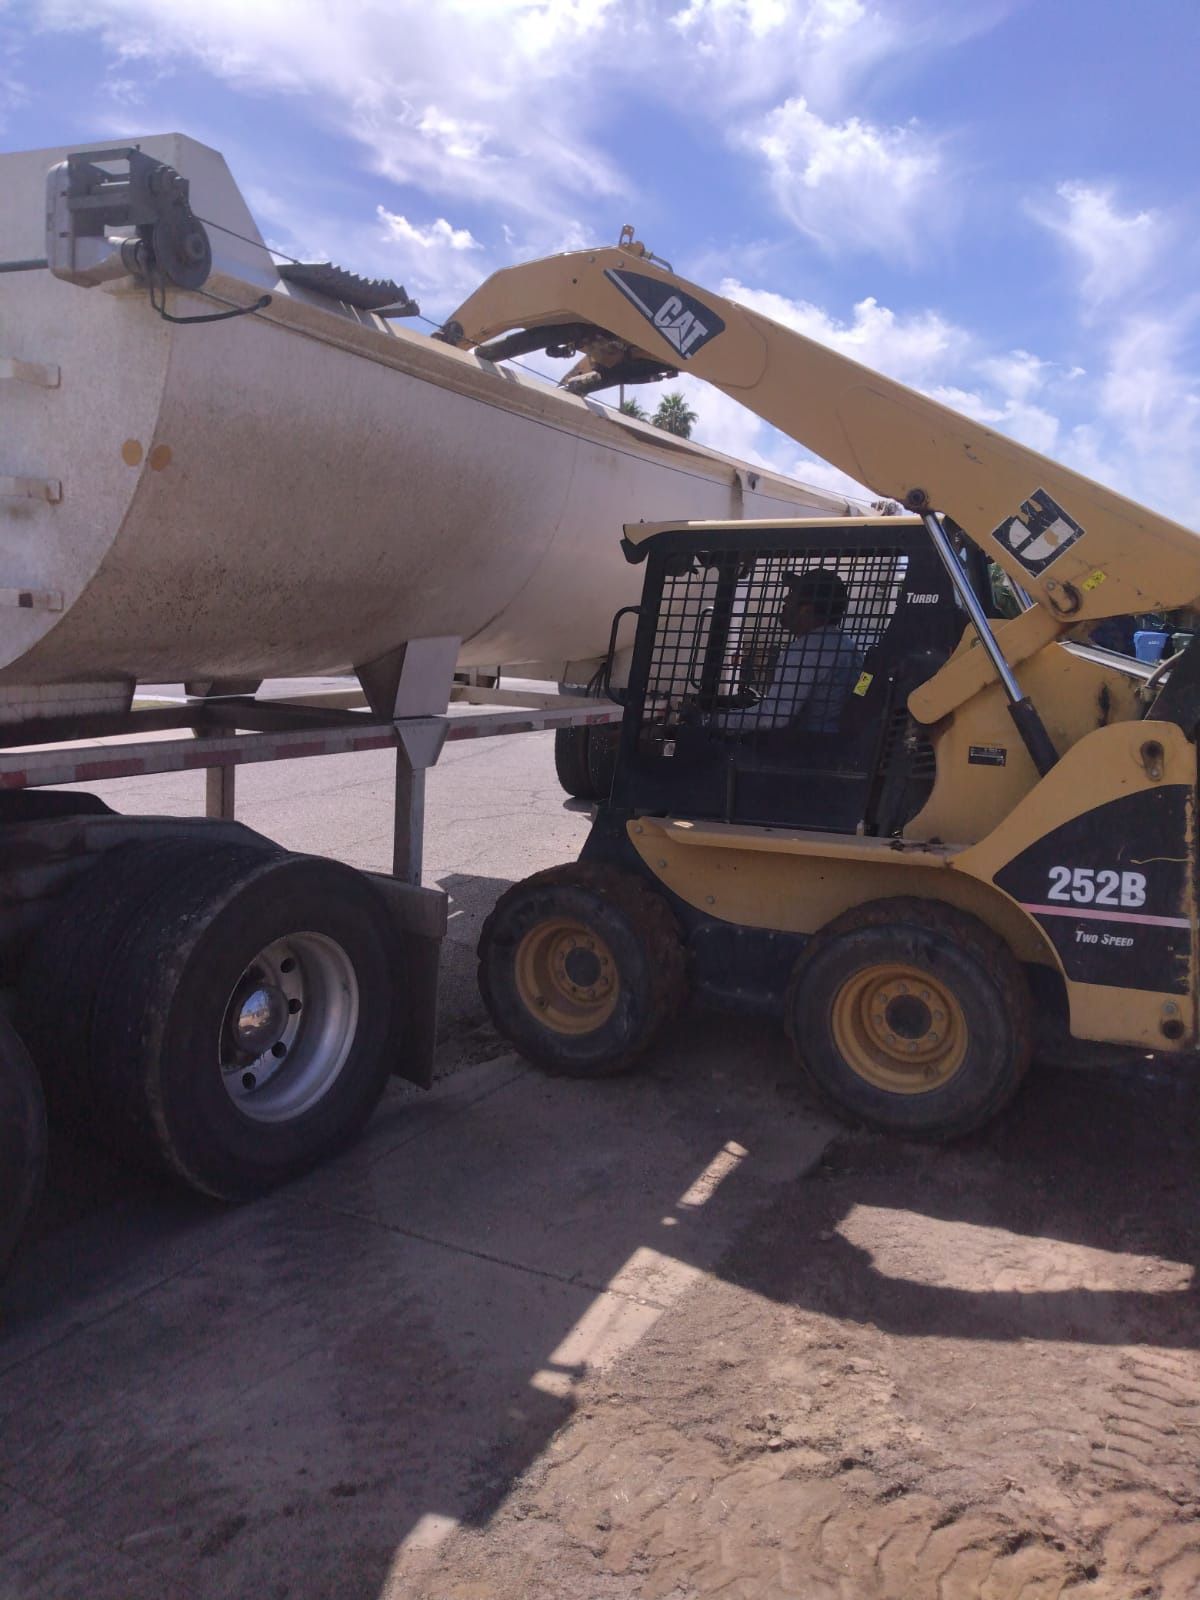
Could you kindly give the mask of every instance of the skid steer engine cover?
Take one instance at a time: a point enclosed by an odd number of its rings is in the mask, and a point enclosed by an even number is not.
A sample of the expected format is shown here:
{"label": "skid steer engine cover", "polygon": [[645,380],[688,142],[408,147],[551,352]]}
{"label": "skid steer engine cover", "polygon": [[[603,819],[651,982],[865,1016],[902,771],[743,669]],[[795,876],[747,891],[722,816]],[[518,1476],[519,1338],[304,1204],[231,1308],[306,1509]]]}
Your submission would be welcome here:
{"label": "skid steer engine cover", "polygon": [[1189,837],[1191,794],[1188,784],[1172,784],[1116,798],[1059,825],[1020,853],[993,880],[1035,918],[1058,953],[1069,982],[1183,995],[1189,992],[1192,940],[1188,887],[1189,861],[1181,842]]}

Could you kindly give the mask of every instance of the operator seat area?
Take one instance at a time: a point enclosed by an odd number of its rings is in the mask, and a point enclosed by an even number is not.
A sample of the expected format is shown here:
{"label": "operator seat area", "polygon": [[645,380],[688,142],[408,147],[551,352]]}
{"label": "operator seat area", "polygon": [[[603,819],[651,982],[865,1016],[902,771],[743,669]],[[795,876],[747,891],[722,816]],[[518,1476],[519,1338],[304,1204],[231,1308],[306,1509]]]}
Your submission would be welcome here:
{"label": "operator seat area", "polygon": [[942,665],[959,642],[967,618],[921,523],[897,518],[859,525],[789,529],[786,544],[778,530],[721,531],[721,548],[698,548],[701,532],[661,534],[650,539],[644,600],[627,702],[630,709],[612,798],[614,805],[675,816],[845,832],[892,833],[920,808],[933,782],[932,748],[907,715],[906,697]]}

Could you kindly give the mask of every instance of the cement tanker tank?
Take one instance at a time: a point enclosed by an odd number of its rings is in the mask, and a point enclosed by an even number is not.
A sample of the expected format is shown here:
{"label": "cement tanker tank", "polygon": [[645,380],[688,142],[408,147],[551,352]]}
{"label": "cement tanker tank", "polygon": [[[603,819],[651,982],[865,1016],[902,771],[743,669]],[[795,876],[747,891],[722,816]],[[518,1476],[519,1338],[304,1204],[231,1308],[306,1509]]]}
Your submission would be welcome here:
{"label": "cement tanker tank", "polygon": [[[414,639],[457,639],[462,666],[523,665],[559,679],[603,655],[614,609],[636,598],[637,580],[618,550],[621,523],[641,519],[845,515],[848,503],[615,414],[610,409],[397,324],[396,285],[367,284],[327,265],[276,264],[220,154],[176,134],[141,140],[135,151],[35,152],[0,156],[0,404],[0,721],[124,709],[137,682],[196,680],[228,685],[371,666]],[[184,178],[182,212],[165,191]]]}

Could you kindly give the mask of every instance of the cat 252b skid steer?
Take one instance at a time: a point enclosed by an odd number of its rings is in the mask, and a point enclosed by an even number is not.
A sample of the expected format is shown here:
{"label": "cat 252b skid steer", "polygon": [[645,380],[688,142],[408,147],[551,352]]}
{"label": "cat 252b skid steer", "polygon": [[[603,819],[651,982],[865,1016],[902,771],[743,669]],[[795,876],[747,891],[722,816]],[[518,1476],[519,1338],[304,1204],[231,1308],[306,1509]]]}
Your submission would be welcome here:
{"label": "cat 252b skid steer", "polygon": [[[480,985],[496,1025],[528,1058],[558,1072],[600,1076],[627,1068],[691,989],[713,1001],[783,1015],[804,1069],[838,1108],[877,1127],[941,1138],[976,1128],[1013,1094],[1029,1061],[1036,1029],[1185,1057],[1197,1049],[1197,725],[1200,720],[1200,638],[1157,669],[1076,641],[1098,618],[1194,605],[1200,595],[1200,539],[1192,532],[782,326],[680,279],[625,233],[620,247],[553,257],[496,273],[452,317],[441,336],[495,361],[539,348],[581,357],[565,383],[577,392],[691,371],[913,515],[816,522],[628,525],[623,550],[646,569],[629,664],[615,777],[578,862],[531,877],[502,896],[480,939]],[[1025,607],[1012,621],[990,615],[989,560],[1006,572]]]}

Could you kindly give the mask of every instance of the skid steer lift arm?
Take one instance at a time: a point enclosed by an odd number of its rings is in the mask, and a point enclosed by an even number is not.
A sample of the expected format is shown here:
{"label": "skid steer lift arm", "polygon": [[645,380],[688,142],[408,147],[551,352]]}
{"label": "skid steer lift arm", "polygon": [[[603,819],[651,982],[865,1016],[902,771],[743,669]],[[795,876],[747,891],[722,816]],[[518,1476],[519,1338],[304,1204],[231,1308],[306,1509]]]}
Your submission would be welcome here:
{"label": "skid steer lift arm", "polygon": [[[568,379],[568,387],[594,389],[619,381],[621,364],[640,361],[654,377],[675,370],[703,378],[851,477],[919,514],[939,512],[951,519],[1033,599],[1066,627],[1096,618],[1185,607],[1200,598],[1200,538],[1196,533],[776,322],[683,280],[634,245],[546,257],[494,273],[460,306],[443,328],[444,339],[498,360],[508,353],[492,342],[523,329],[522,349],[570,346],[588,358]],[[555,336],[570,324],[570,339]]]}
{"label": "skid steer lift arm", "polygon": [[1014,721],[1040,773],[1057,759],[1052,744],[971,592],[937,513],[952,521],[1029,595],[1038,613],[1013,625],[1023,636],[1011,640],[1018,661],[1079,621],[1191,605],[1200,595],[1200,539],[1191,531],[772,320],[685,281],[634,241],[620,247],[562,254],[502,270],[489,278],[446,322],[440,337],[495,360],[541,348],[582,353],[565,385],[579,393],[685,370],[723,390],[776,427],[874,491],[919,514],[959,590],[1009,700]]}

